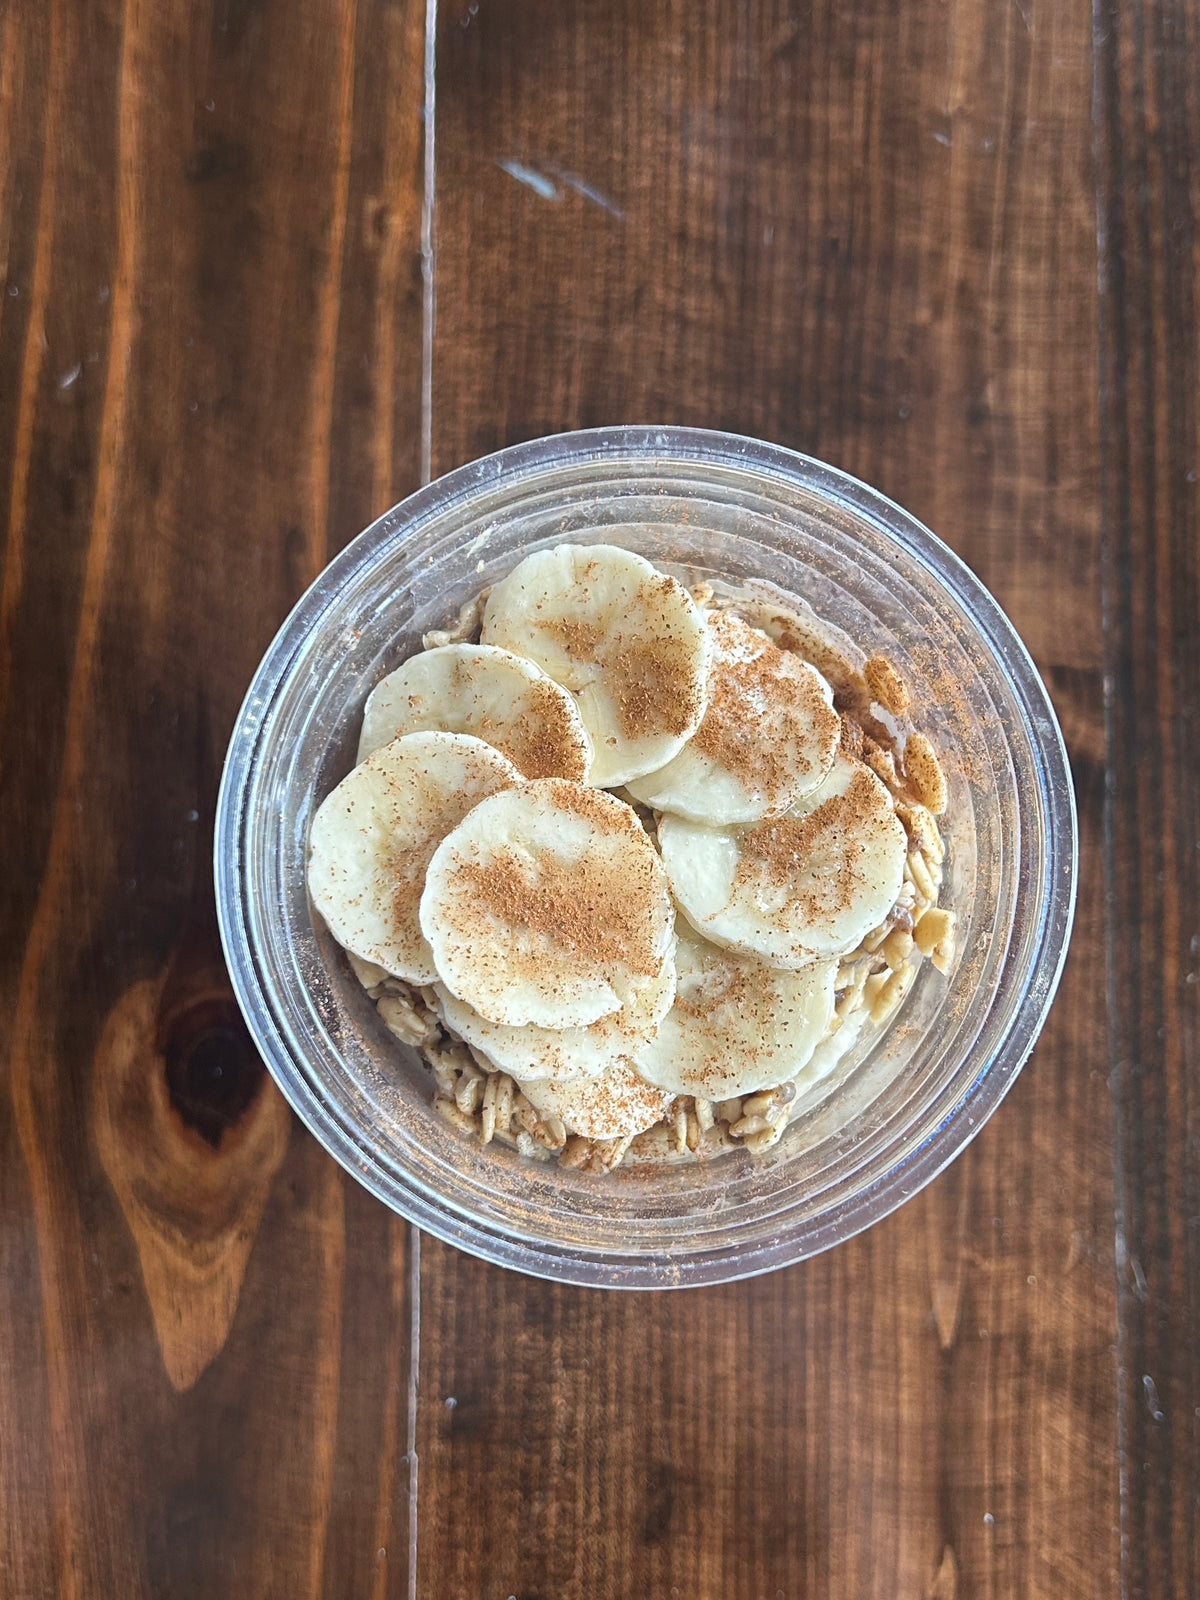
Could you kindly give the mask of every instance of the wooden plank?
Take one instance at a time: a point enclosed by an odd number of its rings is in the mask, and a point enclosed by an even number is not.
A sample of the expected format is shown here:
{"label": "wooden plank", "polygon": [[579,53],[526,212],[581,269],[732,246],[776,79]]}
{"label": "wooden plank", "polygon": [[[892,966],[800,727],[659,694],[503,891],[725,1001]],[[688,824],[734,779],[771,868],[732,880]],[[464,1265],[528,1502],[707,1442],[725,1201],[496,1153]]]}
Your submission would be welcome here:
{"label": "wooden plank", "polygon": [[1,819],[12,844],[0,883],[0,992],[7,1060],[0,1110],[0,1315],[6,1328],[0,1394],[0,1592],[16,1595],[386,1594],[407,1592],[406,1377],[408,1342],[406,1231],[301,1136],[247,1041],[217,947],[209,862],[213,800],[224,744],[253,666],[291,603],[332,551],[417,479],[421,359],[419,269],[423,7],[320,0],[314,6],[18,3],[4,18],[0,97],[3,293],[0,300],[1,485],[8,514],[0,614]]}
{"label": "wooden plank", "polygon": [[1121,1311],[1119,1385],[1125,1595],[1132,1597],[1193,1595],[1200,1589],[1200,1525],[1195,1490],[1200,1478],[1200,1106],[1197,1102],[1200,919],[1200,772],[1196,759],[1196,686],[1200,676],[1200,582],[1197,523],[1200,242],[1200,90],[1195,73],[1200,7],[1188,4],[1105,5],[1097,13],[1098,182],[1103,226],[1103,361],[1109,730],[1110,1009],[1118,1122],[1118,1240]]}
{"label": "wooden plank", "polygon": [[781,1595],[1091,1596],[1114,1587],[1118,1565],[1111,1141],[1102,1010],[1104,908],[1098,862],[1103,791],[1095,290],[1088,9],[1083,3],[856,5],[609,4],[442,7],[438,60],[438,245],[434,449],[438,471],[500,444],[559,428],[650,418],[727,427],[810,449],[873,481],[930,521],[978,570],[1010,610],[1050,679],[1073,752],[1082,814],[1085,871],[1073,957],[1049,1028],[1015,1092],[967,1155],[917,1201],[858,1241],[796,1269],[727,1289],[628,1297],[548,1286],[489,1269],[427,1240],[422,1257],[419,1592],[428,1596]]}

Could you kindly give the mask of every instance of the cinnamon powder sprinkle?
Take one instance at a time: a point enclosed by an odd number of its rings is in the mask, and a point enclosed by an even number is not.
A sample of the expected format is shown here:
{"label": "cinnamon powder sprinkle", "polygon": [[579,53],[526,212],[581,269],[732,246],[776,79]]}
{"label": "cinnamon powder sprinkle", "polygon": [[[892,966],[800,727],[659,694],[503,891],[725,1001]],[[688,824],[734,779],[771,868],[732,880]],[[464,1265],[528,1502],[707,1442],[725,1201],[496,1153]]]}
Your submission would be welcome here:
{"label": "cinnamon powder sprinkle", "polygon": [[878,794],[871,776],[863,770],[855,772],[844,793],[830,797],[805,816],[773,819],[748,830],[741,839],[741,855],[764,865],[774,883],[787,884],[812,851],[823,834],[852,833],[868,823],[879,811]]}
{"label": "cinnamon powder sprinkle", "polygon": [[[807,920],[818,920],[850,904],[857,886],[859,861],[870,852],[867,829],[877,820],[887,824],[891,815],[890,803],[881,811],[880,791],[872,775],[863,768],[856,770],[844,794],[833,796],[804,816],[779,818],[761,823],[743,834],[735,882],[741,886],[764,871],[772,884],[789,889],[788,904],[783,907],[784,920],[790,920],[789,906],[801,908]],[[815,876],[811,869],[818,848],[823,869]]]}
{"label": "cinnamon powder sprinkle", "polygon": [[697,1021],[707,1018],[721,1007],[730,1007],[740,1015],[757,1016],[773,999],[774,969],[764,964],[722,962],[718,959],[704,975],[704,980],[690,995],[679,989],[673,1002],[675,1010]]}
{"label": "cinnamon powder sprinkle", "polygon": [[861,694],[863,682],[861,675],[837,649],[793,614],[776,610],[762,617],[762,624],[780,648],[807,661],[821,673],[834,690],[835,704],[840,706],[853,704]]}
{"label": "cinnamon powder sprinkle", "polygon": [[[686,592],[673,576],[659,574],[640,583],[627,600],[624,625],[614,629],[580,616],[540,618],[536,625],[580,665],[599,667],[615,703],[621,731],[628,740],[659,735],[680,736],[695,726],[703,704],[704,685],[698,680],[692,643],[675,632],[679,622],[672,614]],[[583,571],[584,580],[594,575],[592,562]]]}
{"label": "cinnamon powder sprinkle", "polygon": [[535,681],[529,685],[530,713],[517,724],[505,730],[503,750],[527,779],[556,777],[584,781],[589,763],[587,747],[578,737],[569,711],[553,685],[544,681]]}
{"label": "cinnamon powder sprinkle", "polygon": [[644,843],[642,836],[644,832],[632,811],[623,801],[614,803],[614,799],[607,791],[591,788],[583,784],[559,780],[547,783],[542,791],[555,806],[573,813],[591,824],[603,835],[628,834],[640,850]]}
{"label": "cinnamon powder sprinkle", "polygon": [[948,805],[948,788],[944,773],[931,743],[925,735],[914,731],[909,735],[904,748],[903,760],[905,773],[918,799],[935,815],[942,814]]}
{"label": "cinnamon powder sprinkle", "polygon": [[707,620],[717,649],[709,680],[709,705],[692,742],[696,749],[733,775],[747,790],[764,793],[771,808],[788,802],[796,790],[795,776],[812,773],[810,750],[817,744],[831,756],[839,733],[839,718],[826,698],[819,678],[805,663],[779,649],[767,637],[730,614],[712,613]]}
{"label": "cinnamon powder sprinkle", "polygon": [[877,653],[867,660],[863,668],[863,674],[869,691],[874,701],[891,714],[901,715],[908,709],[909,695],[905,684],[894,664],[885,656]]}
{"label": "cinnamon powder sprinkle", "polygon": [[689,641],[669,634],[645,639],[621,639],[606,665],[623,735],[630,740],[661,734],[680,736],[693,727],[702,705],[702,687],[695,670],[694,655]]}
{"label": "cinnamon powder sprinkle", "polygon": [[548,635],[574,658],[583,663],[594,663],[597,658],[597,649],[604,637],[606,630],[603,625],[580,618],[554,616],[548,619],[538,619],[537,625],[540,630]]}
{"label": "cinnamon powder sprinkle", "polygon": [[418,909],[429,861],[438,841],[434,836],[422,850],[402,856],[396,855],[389,864],[395,876],[391,891],[391,926],[396,929],[418,929]]}
{"label": "cinnamon powder sprinkle", "polygon": [[865,742],[862,727],[851,717],[842,712],[840,719],[839,753],[849,759],[860,759],[864,756]]}
{"label": "cinnamon powder sprinkle", "polygon": [[[632,1136],[632,1132],[650,1127],[664,1116],[673,1097],[640,1078],[630,1062],[621,1058],[595,1079],[575,1083],[570,1094],[570,1117],[572,1126],[592,1141]],[[544,1100],[548,1106],[560,1103],[554,1085],[535,1085],[533,1089],[534,1097]]]}
{"label": "cinnamon powder sprinkle", "polygon": [[661,970],[663,958],[656,947],[657,921],[646,911],[650,872],[642,882],[611,862],[587,855],[577,862],[539,863],[537,869],[511,849],[501,846],[484,862],[464,862],[458,872],[489,912],[506,923],[538,934],[603,969],[617,963],[639,976],[653,977]]}

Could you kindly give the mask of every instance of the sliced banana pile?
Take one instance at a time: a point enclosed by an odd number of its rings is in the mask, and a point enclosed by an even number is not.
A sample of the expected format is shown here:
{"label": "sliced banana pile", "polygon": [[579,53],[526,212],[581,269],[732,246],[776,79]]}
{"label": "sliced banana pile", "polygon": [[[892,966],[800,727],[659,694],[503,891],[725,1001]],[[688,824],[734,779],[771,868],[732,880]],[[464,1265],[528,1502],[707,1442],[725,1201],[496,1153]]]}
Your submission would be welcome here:
{"label": "sliced banana pile", "polygon": [[638,1049],[652,1039],[674,1002],[676,973],[673,960],[664,960],[659,976],[636,988],[626,1004],[587,1026],[555,1030],[535,1024],[512,1026],[490,1021],[440,983],[434,985],[440,1012],[447,1027],[467,1044],[474,1047],[496,1067],[522,1082],[598,1076],[618,1060],[632,1058]]}
{"label": "sliced banana pile", "polygon": [[733,615],[713,611],[706,616],[712,642],[707,709],[695,734],[675,757],[656,772],[626,783],[631,794],[648,807],[712,827],[746,823],[781,814],[821,783],[831,768],[842,730],[829,685],[811,665],[780,649],[765,636]]}
{"label": "sliced banana pile", "polygon": [[640,989],[659,980],[673,948],[674,914],[662,863],[630,806],[605,793],[557,778],[530,781],[478,804],[439,846],[428,865],[419,921],[444,986],[489,1021],[511,1027],[530,1024],[549,1029],[584,1028],[634,1002]]}
{"label": "sliced banana pile", "polygon": [[697,730],[705,708],[710,637],[701,612],[683,585],[638,555],[613,546],[562,546],[530,555],[490,593],[483,615],[482,641],[529,658],[574,695],[595,749],[590,780],[596,787],[612,788],[665,766]]}
{"label": "sliced banana pile", "polygon": [[430,860],[442,841],[483,798],[521,781],[519,772],[505,756],[477,738],[455,733],[427,732],[410,734],[383,747],[355,768],[322,803],[311,824],[308,879],[311,898],[337,941],[353,955],[372,962],[396,976],[418,983],[432,982],[438,974],[419,923],[418,909]]}
{"label": "sliced banana pile", "polygon": [[[619,546],[561,546],[529,555],[487,595],[479,643],[444,643],[414,655],[376,685],[366,704],[356,767],[322,803],[312,821],[308,878],[313,905],[376,989],[394,979],[420,986],[426,1015],[489,1073],[507,1074],[521,1087],[530,1124],[617,1146],[659,1124],[680,1126],[681,1106],[730,1105],[796,1079],[838,1025],[833,1006],[841,959],[907,903],[910,839],[888,786],[852,752],[828,682],[816,668],[730,612],[704,609],[676,580]],[[467,1064],[456,1117],[468,1119],[481,1077]],[[928,771],[917,791],[933,793]]]}
{"label": "sliced banana pile", "polygon": [[473,735],[501,750],[527,779],[556,776],[585,781],[591,762],[591,742],[572,696],[531,661],[500,648],[462,643],[426,650],[413,656],[377,685],[367,700],[358,752],[359,761],[401,734],[434,729]]}
{"label": "sliced banana pile", "polygon": [[543,1117],[556,1116],[582,1138],[601,1140],[627,1138],[648,1129],[663,1118],[673,1097],[645,1080],[628,1061],[617,1061],[597,1078],[573,1078],[566,1081],[539,1081],[523,1085],[524,1094]]}
{"label": "sliced banana pile", "polygon": [[673,1094],[698,1096],[714,1102],[748,1094],[791,1080],[806,1065],[833,1018],[836,962],[826,962],[797,971],[771,967],[711,944],[679,928],[675,955],[677,979],[675,1002],[653,1038],[634,1053],[635,1068],[648,1081]]}
{"label": "sliced banana pile", "polygon": [[659,846],[675,898],[694,928],[711,941],[780,967],[796,969],[851,951],[882,919],[899,898],[907,853],[907,836],[885,784],[862,763],[841,756],[821,785],[796,803],[781,817],[737,829],[716,830],[664,815],[658,825]]}

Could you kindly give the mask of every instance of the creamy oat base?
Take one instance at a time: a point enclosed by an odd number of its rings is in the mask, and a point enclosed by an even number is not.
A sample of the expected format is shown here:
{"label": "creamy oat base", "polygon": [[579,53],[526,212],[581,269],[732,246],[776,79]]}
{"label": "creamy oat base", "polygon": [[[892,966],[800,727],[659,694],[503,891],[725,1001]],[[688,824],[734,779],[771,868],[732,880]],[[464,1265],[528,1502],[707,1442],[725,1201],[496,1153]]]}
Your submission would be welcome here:
{"label": "creamy oat base", "polygon": [[[541,1081],[524,1086],[453,1026],[452,999],[440,985],[397,977],[378,964],[350,953],[349,961],[392,1035],[420,1052],[434,1079],[433,1106],[445,1120],[486,1144],[495,1140],[530,1158],[595,1172],[637,1162],[695,1160],[742,1148],[761,1153],[779,1141],[794,1111],[869,1029],[880,1031],[896,1013],[924,959],[945,974],[954,960],[954,913],[939,905],[946,853],[937,818],[949,803],[946,780],[931,741],[917,730],[902,730],[914,709],[900,671],[881,654],[857,666],[814,621],[768,599],[705,582],[694,585],[690,595],[713,619],[713,632],[733,649],[750,628],[782,650],[786,696],[805,709],[819,733],[825,714],[842,757],[869,770],[882,782],[905,837],[903,878],[898,895],[856,947],[837,961],[829,1024],[800,1071],[748,1094],[724,1098],[662,1093],[632,1074],[596,1093],[640,1097],[649,1128],[604,1138],[607,1106],[592,1106],[585,1119],[596,1135],[575,1131],[555,1110],[555,1097]],[[792,769],[782,756],[753,773],[743,761],[741,748],[766,662],[751,651],[683,749],[682,778],[688,779],[687,761],[714,753],[733,778],[727,803],[737,816],[739,776],[775,794]],[[743,829],[746,856],[786,883],[790,865],[805,848],[805,823],[769,817]],[[520,915],[549,914],[549,902],[508,868],[479,878],[477,892]],[[487,593],[464,606],[454,627],[428,632],[421,641],[426,651],[457,644],[477,645]],[[659,815],[640,798],[648,791],[646,779],[614,791],[632,807],[648,839],[655,842]],[[626,737],[639,738],[637,686],[630,676],[613,712]],[[805,673],[815,668],[832,688],[833,710],[826,714]],[[860,803],[851,782],[842,803],[848,809]],[[606,929],[592,928],[585,943],[605,942]]]}

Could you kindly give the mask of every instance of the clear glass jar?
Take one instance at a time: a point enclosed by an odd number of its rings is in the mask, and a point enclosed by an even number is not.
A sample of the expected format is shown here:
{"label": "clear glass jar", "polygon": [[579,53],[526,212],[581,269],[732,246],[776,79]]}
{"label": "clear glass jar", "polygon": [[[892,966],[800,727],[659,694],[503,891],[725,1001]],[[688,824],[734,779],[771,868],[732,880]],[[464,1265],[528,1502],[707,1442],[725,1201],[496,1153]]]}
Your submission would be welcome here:
{"label": "clear glass jar", "polygon": [[[761,442],[709,431],[620,427],[561,435],[514,447],[456,470],[387,512],[330,564],[289,616],[256,673],[234,731],[222,784],[215,842],[219,916],[231,977],[251,1030],[275,1079],[304,1124],[352,1174],[394,1209],[441,1238],[494,1262],[564,1281],[611,1287],[664,1287],[729,1280],[773,1269],[825,1249],[878,1220],[932,1179],[969,1141],[998,1104],[1033,1047],[1060,977],[1074,909],[1077,848],[1074,802],[1064,745],[1042,681],[1010,623],[973,574],[921,524],[873,489],[817,461]],[[503,1146],[482,1146],[434,1114],[428,1069],[389,1034],[308,902],[304,877],[309,822],[317,804],[352,764],[363,701],[376,681],[532,549],[562,541],[622,543],[689,580],[764,581],[805,602],[868,653],[885,652],[907,678],[917,723],[941,753],[950,783],[948,874],[941,899],[958,913],[958,958],[947,979],[924,962],[902,1008],[881,1033],[869,1031],[771,1151],[592,1175],[526,1160]]]}

